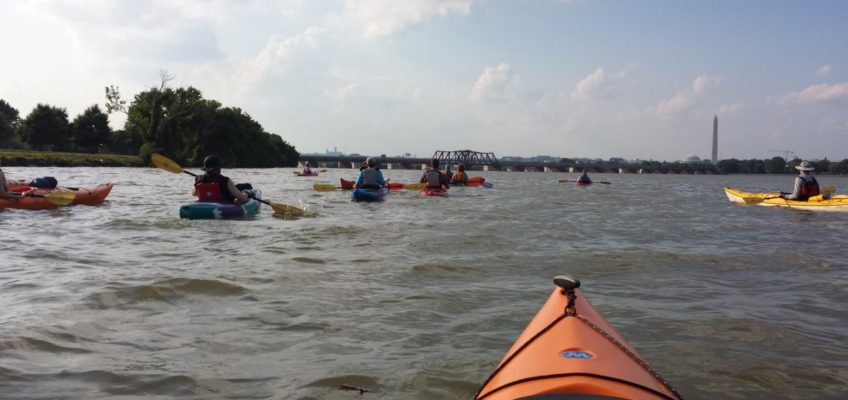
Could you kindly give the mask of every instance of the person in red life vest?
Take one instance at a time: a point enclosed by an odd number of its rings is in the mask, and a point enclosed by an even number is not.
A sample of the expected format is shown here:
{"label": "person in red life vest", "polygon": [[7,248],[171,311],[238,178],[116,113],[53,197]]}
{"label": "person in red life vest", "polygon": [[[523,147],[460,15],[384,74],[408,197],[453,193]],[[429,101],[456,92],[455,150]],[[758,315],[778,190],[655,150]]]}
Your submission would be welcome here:
{"label": "person in red life vest", "polygon": [[427,188],[439,188],[444,187],[445,189],[449,188],[449,180],[444,173],[439,170],[439,159],[432,159],[431,164],[431,168],[425,171],[420,180],[421,183],[427,183]]}
{"label": "person in red life vest", "polygon": [[241,191],[231,179],[225,176],[221,175],[221,159],[215,155],[209,155],[204,160],[204,169],[205,173],[196,178],[192,194],[198,197],[199,201],[210,202],[233,202],[244,203],[249,200],[250,189],[252,189],[249,184],[239,184],[244,189],[248,189],[246,193]]}
{"label": "person in red life vest", "polygon": [[811,197],[819,195],[820,191],[819,185],[815,178],[807,172],[813,171],[815,168],[811,166],[809,162],[804,161],[799,165],[794,168],[799,169],[799,174],[795,180],[793,192],[789,194],[782,192],[779,197],[789,200],[807,201]]}

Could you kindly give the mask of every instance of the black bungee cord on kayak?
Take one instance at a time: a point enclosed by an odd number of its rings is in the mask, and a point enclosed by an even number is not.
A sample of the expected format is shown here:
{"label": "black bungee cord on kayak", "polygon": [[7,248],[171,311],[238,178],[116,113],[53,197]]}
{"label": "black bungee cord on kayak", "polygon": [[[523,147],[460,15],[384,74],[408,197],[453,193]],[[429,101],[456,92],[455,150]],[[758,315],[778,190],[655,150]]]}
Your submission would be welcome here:
{"label": "black bungee cord on kayak", "polygon": [[[670,397],[664,393],[655,390],[635,383],[608,376],[592,374],[579,374],[582,375],[593,376],[637,387],[669,400],[683,400],[682,396],[661,376],[644,361],[620,342],[601,328],[577,313],[575,304],[576,296],[575,289],[580,288],[580,281],[569,276],[559,275],[554,278],[554,283],[562,289],[562,293],[567,296],[568,300],[563,313],[519,347],[511,356],[502,362],[482,385],[475,396],[477,400],[483,399],[507,386],[528,381],[524,380],[515,382],[496,388],[481,396],[483,388],[505,367],[520,353],[532,343],[567,317],[573,317],[581,321],[591,328],[599,333],[634,360],[677,397]],[[546,376],[542,378],[549,378],[552,376]]]}

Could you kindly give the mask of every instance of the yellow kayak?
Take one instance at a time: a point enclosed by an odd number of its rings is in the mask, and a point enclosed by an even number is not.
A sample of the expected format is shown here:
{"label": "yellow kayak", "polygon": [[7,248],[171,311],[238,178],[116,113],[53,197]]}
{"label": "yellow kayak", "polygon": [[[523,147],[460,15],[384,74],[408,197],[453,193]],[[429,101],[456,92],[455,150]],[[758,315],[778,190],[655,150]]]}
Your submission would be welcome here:
{"label": "yellow kayak", "polygon": [[746,192],[726,187],[724,189],[727,196],[730,201],[736,203],[750,205],[757,205],[775,207],[785,207],[802,210],[817,211],[833,211],[848,212],[848,195],[831,195],[829,192],[822,195],[811,197],[808,201],[788,200],[779,197],[780,193],[776,192],[768,193],[758,193]]}

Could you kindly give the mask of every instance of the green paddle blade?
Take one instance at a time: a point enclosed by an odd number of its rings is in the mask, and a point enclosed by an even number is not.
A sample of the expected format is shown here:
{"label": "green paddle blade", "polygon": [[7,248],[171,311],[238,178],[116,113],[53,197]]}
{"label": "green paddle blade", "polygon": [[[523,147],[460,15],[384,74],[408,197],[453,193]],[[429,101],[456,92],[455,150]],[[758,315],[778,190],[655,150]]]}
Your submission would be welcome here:
{"label": "green paddle blade", "polygon": [[332,184],[325,184],[317,183],[313,185],[313,189],[321,192],[334,191],[336,188],[336,186]]}
{"label": "green paddle blade", "polygon": [[182,173],[183,169],[180,165],[166,157],[161,155],[162,154],[154,153],[151,156],[151,162],[157,167],[173,173]]}

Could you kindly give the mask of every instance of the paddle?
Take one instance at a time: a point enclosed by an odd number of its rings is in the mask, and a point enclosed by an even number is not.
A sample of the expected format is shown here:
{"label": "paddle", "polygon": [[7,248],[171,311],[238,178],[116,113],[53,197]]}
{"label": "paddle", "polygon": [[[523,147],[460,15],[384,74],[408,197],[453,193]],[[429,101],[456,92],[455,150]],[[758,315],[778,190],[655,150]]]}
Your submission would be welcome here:
{"label": "paddle", "polygon": [[[771,196],[769,197],[743,197],[742,200],[747,204],[753,205],[761,203],[766,200],[780,198],[780,196]],[[835,193],[835,188],[833,185],[824,187],[820,192],[820,195],[829,194]],[[788,203],[788,199],[784,199]]]}
{"label": "paddle", "polygon": [[331,184],[314,183],[313,188],[316,191],[323,192],[327,192],[336,190],[337,188],[341,189],[345,189],[341,187],[336,187],[335,185]]}
{"label": "paddle", "polygon": [[[160,168],[173,173],[184,173],[192,176],[197,177],[198,175],[188,171],[185,171],[180,165],[164,156],[154,152],[151,156],[151,160],[154,165]],[[278,213],[284,213],[299,216],[307,215],[307,211],[301,208],[284,204],[274,203],[258,198],[256,200],[267,205],[271,206],[274,211]]]}
{"label": "paddle", "polygon": [[48,201],[54,204],[59,205],[69,205],[74,201],[76,194],[72,192],[55,192],[53,193],[49,193],[45,195],[30,193],[22,194],[21,197],[29,197],[44,198]]}
{"label": "paddle", "polygon": [[426,183],[408,183],[410,184],[405,184],[403,185],[404,189],[411,190],[421,190],[425,188],[426,187]]}

